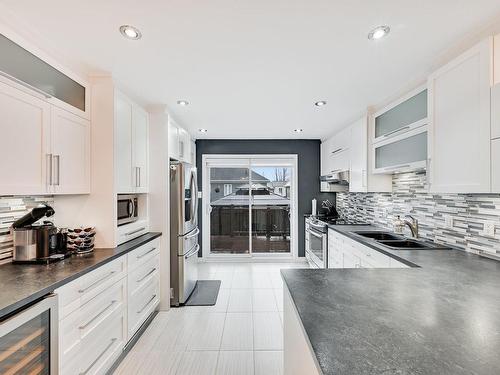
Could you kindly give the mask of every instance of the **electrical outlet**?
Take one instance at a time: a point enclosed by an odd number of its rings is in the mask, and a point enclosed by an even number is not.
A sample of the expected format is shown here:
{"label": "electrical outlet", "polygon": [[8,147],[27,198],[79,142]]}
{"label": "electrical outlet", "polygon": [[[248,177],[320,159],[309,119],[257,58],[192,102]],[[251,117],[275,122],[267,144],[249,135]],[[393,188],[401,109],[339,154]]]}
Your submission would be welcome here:
{"label": "electrical outlet", "polygon": [[450,215],[446,215],[445,217],[444,215],[445,223],[446,228],[450,228],[450,229],[454,227],[454,220],[452,216]]}
{"label": "electrical outlet", "polygon": [[493,221],[486,221],[484,224],[483,231],[485,235],[493,237],[494,235],[495,237],[495,222]]}

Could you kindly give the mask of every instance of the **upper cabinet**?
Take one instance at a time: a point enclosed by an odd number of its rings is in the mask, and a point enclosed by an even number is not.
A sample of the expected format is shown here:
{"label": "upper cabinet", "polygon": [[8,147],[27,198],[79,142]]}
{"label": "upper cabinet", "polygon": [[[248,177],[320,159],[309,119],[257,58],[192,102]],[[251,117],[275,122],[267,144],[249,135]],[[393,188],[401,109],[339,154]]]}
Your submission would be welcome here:
{"label": "upper cabinet", "polygon": [[90,192],[90,121],[54,106],[42,99],[6,84],[0,83],[0,109],[3,119],[0,123],[0,131],[4,141],[0,151],[0,167],[3,177],[0,183],[0,194],[5,195],[38,194],[85,194]]}
{"label": "upper cabinet", "polygon": [[91,163],[90,146],[90,122],[72,113],[53,106],[51,113],[51,147],[52,169],[52,192],[56,194],[75,194],[90,193],[90,167]]}
{"label": "upper cabinet", "polygon": [[493,38],[488,38],[438,70],[431,75],[428,80],[429,94],[429,160],[428,183],[431,192],[461,193],[485,193],[491,191],[491,88],[493,80]]}
{"label": "upper cabinet", "polygon": [[349,171],[349,186],[348,188],[350,192],[388,192],[392,189],[390,176],[380,175],[374,175],[370,163],[370,156],[368,152],[368,116],[365,115],[357,121],[344,129],[321,144],[321,175],[327,175],[341,172]]}
{"label": "upper cabinet", "polygon": [[193,143],[190,134],[185,129],[181,127],[170,117],[169,120],[169,154],[170,158],[192,164],[196,163],[193,158],[192,145]]}
{"label": "upper cabinet", "polygon": [[117,91],[115,94],[115,159],[116,187],[117,193],[144,193],[148,192],[149,180],[148,156],[149,144],[149,126],[148,113],[134,103],[122,93]]}
{"label": "upper cabinet", "polygon": [[76,78],[73,73],[68,71],[54,62],[48,63],[51,59],[43,55],[43,59],[19,45],[4,35],[0,33],[0,54],[2,57],[0,60],[0,76],[2,81],[27,92],[35,94],[43,98],[49,102],[69,112],[88,119],[90,118],[90,94],[89,85],[81,80]]}
{"label": "upper cabinet", "polygon": [[371,151],[373,172],[389,174],[425,168],[427,163],[427,140],[428,106],[427,101],[428,93],[426,87],[420,87],[372,116],[372,130]]}

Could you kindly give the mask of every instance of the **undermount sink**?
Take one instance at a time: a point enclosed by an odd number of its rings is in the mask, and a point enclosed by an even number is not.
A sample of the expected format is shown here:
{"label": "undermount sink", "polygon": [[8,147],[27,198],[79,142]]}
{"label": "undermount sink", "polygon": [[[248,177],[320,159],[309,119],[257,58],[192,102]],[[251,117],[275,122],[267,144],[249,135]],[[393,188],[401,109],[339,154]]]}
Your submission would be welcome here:
{"label": "undermount sink", "polygon": [[390,233],[389,232],[375,231],[362,231],[358,232],[354,232],[357,234],[364,237],[373,239],[378,241],[391,240],[401,240],[401,237]]}
{"label": "undermount sink", "polygon": [[412,240],[399,240],[391,241],[385,240],[387,241],[377,241],[380,243],[384,245],[392,248],[407,249],[429,249],[434,247]]}

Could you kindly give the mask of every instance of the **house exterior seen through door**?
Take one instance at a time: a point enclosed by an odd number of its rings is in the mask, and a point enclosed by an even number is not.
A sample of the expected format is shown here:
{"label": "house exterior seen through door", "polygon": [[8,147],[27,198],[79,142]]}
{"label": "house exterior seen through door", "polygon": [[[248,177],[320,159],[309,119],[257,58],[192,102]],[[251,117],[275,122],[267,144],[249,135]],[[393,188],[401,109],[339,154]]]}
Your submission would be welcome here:
{"label": "house exterior seen through door", "polygon": [[204,157],[203,167],[204,229],[204,256],[247,257],[292,257],[295,253],[294,235],[296,231],[296,220],[295,215],[296,157],[271,156],[259,157],[251,156],[227,157],[210,155]]}

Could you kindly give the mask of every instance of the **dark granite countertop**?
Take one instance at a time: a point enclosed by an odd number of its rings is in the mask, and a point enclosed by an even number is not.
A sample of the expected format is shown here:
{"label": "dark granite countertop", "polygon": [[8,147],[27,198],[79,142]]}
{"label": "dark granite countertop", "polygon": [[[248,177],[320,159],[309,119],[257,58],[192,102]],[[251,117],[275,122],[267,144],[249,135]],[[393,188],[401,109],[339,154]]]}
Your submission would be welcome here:
{"label": "dark granite countertop", "polygon": [[0,292],[0,320],[25,306],[52,292],[57,288],[105,264],[125,254],[150,241],[162,235],[155,232],[142,235],[115,248],[104,248],[96,249],[90,254],[78,256],[74,256],[58,262],[47,265],[29,264],[6,264],[0,266],[0,284],[2,288]]}
{"label": "dark granite countertop", "polygon": [[[396,269],[289,269],[281,271],[323,374],[489,374],[500,374],[500,262],[453,249],[444,250],[390,250],[385,248],[386,253],[405,260],[420,267]],[[334,229],[377,249],[376,245],[349,232],[368,229],[373,230],[374,226],[341,226]]]}

